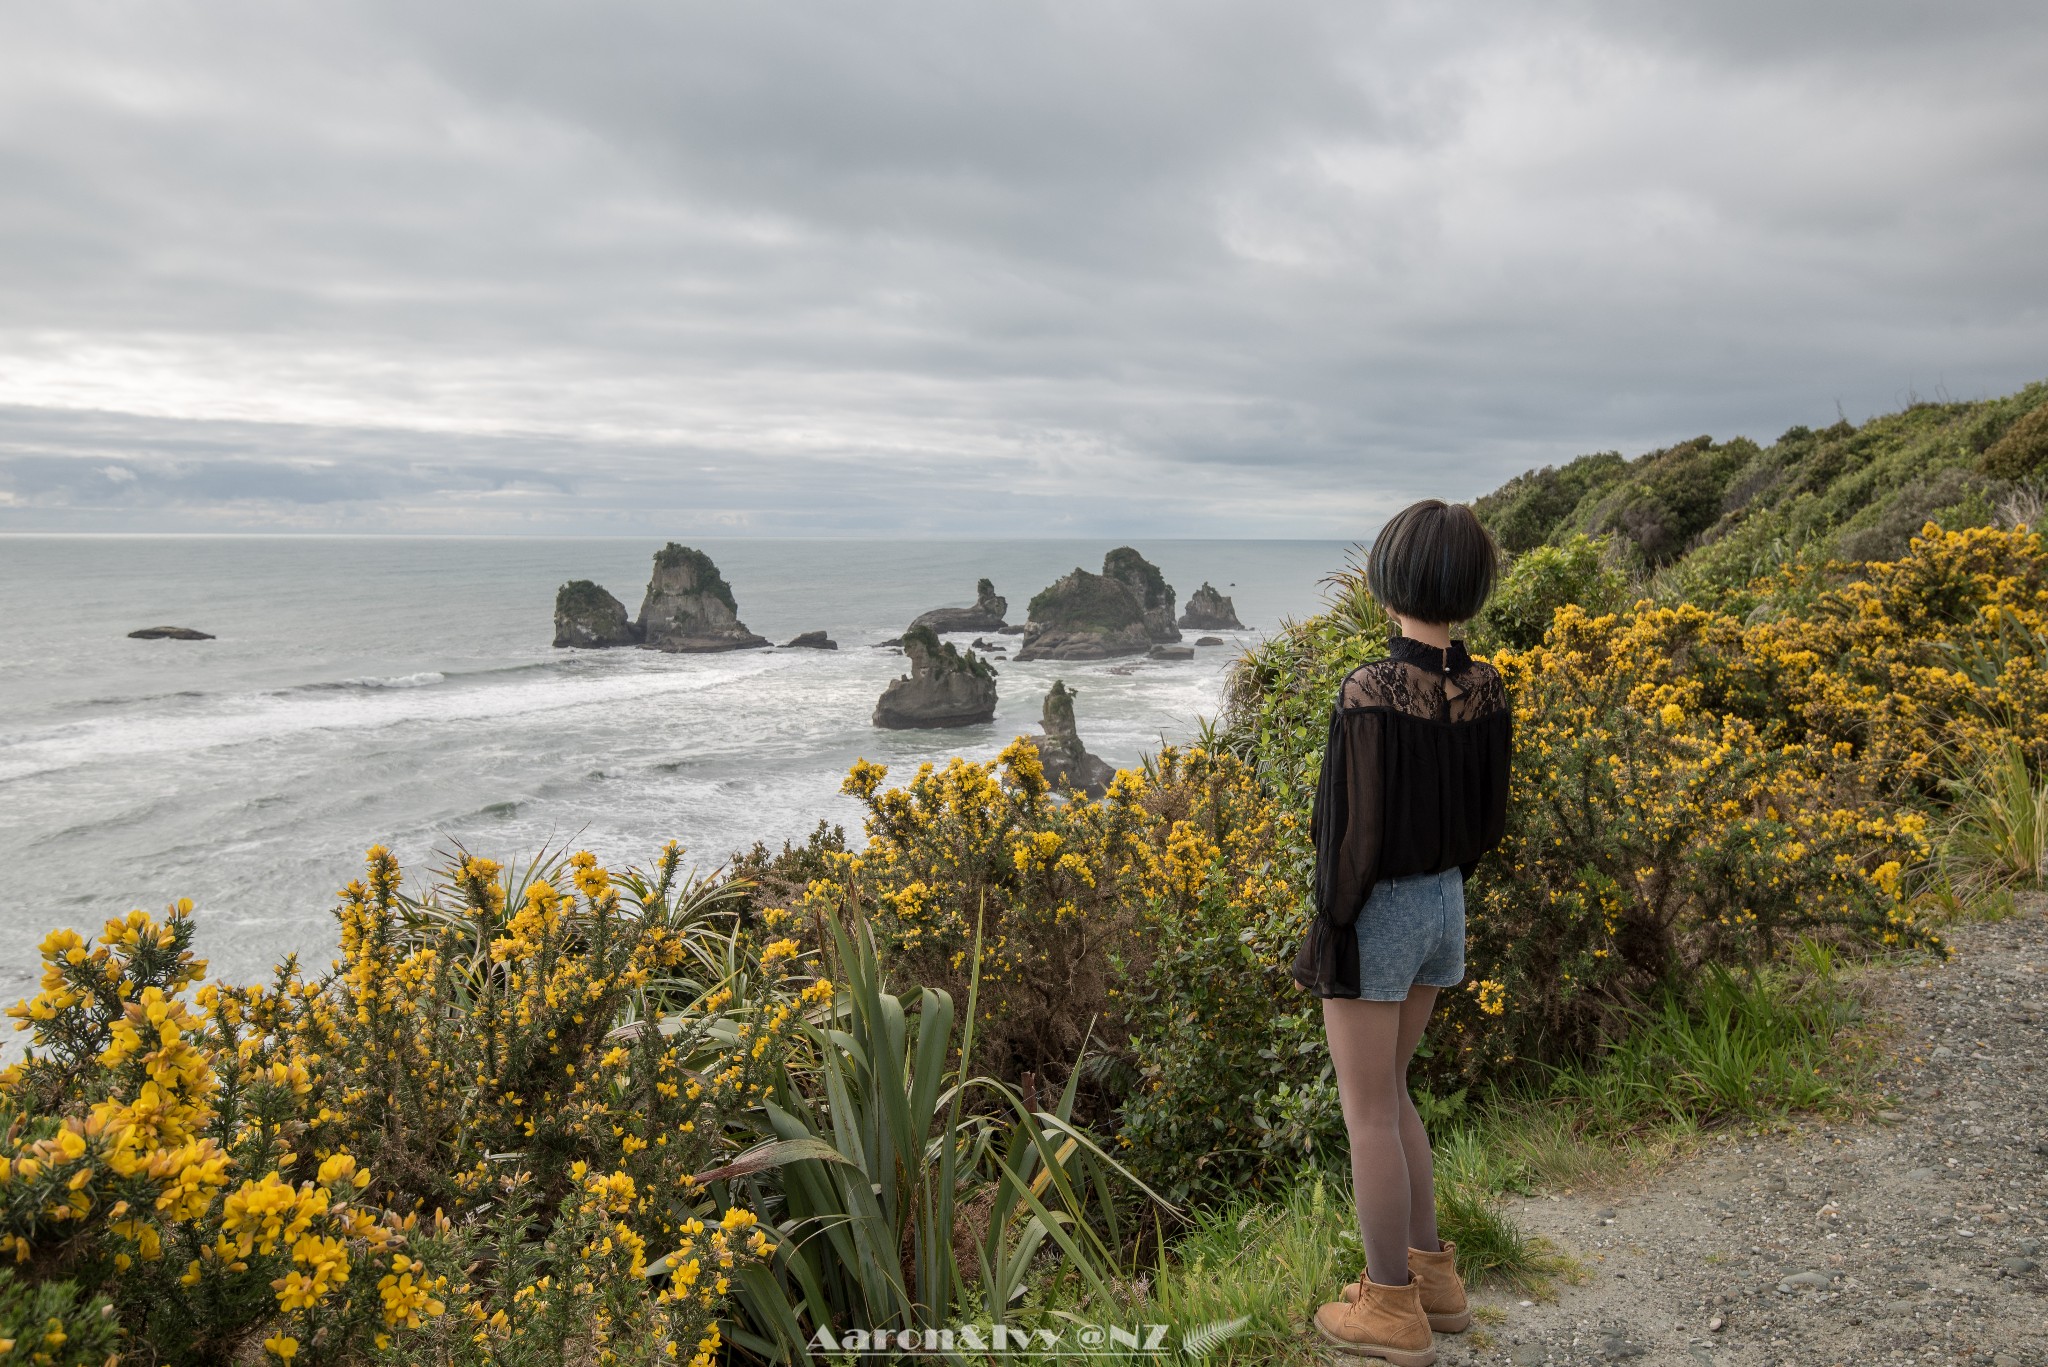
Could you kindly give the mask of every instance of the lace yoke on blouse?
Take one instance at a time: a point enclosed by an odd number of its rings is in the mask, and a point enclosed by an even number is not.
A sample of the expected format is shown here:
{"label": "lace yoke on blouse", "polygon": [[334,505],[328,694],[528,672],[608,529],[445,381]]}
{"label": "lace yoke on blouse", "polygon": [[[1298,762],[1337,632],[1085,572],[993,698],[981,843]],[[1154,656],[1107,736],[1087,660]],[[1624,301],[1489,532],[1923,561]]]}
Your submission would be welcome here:
{"label": "lace yoke on blouse", "polygon": [[1479,857],[1498,843],[1505,826],[1512,716],[1499,672],[1471,658],[1460,641],[1443,650],[1396,635],[1385,658],[1362,665],[1345,679],[1333,710],[1310,828],[1317,853],[1314,886],[1316,915],[1292,970],[1296,981],[1323,997],[1358,995],[1356,917],[1377,880],[1461,868],[1468,876]]}
{"label": "lace yoke on blouse", "polygon": [[1463,722],[1506,710],[1508,703],[1501,677],[1490,665],[1473,660],[1458,641],[1447,652],[1401,637],[1395,637],[1387,657],[1364,664],[1347,676],[1340,692],[1340,708],[1387,708],[1410,716],[1446,722]]}

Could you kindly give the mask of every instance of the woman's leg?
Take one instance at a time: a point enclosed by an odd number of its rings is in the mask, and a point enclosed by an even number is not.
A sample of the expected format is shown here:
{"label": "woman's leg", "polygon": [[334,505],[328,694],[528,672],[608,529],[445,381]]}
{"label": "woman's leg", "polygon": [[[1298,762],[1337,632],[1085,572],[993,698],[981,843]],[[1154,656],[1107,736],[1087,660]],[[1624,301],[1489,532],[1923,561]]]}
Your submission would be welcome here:
{"label": "woman's leg", "polygon": [[1406,1162],[1409,1199],[1409,1239],[1411,1247],[1426,1252],[1438,1251],[1432,1157],[1429,1139],[1406,1082],[1407,1067],[1427,1025],[1439,989],[1416,984],[1400,1007],[1398,1051],[1400,1078],[1400,1125],[1403,1151]]}
{"label": "woman's leg", "polygon": [[[1402,1049],[1405,1003],[1334,998],[1323,1001],[1325,1025],[1350,1146],[1355,1206],[1371,1280],[1384,1285],[1406,1285],[1413,1190],[1411,1168],[1404,1151],[1405,1112],[1413,1113],[1405,1085],[1406,1054]],[[1427,1165],[1426,1137],[1422,1161]]]}

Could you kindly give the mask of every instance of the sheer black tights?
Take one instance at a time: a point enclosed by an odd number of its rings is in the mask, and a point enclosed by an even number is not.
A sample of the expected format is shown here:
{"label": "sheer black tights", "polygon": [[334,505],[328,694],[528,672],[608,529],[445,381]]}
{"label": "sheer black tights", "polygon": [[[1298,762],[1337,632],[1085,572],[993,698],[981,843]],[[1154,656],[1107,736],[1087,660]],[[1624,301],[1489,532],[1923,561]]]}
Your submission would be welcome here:
{"label": "sheer black tights", "polygon": [[1406,1070],[1434,1005],[1437,989],[1416,985],[1403,1003],[1330,998],[1323,1001],[1325,1025],[1350,1146],[1355,1205],[1371,1281],[1388,1285],[1406,1284],[1408,1248],[1432,1251],[1438,1249],[1432,1164],[1428,1136],[1407,1088]]}

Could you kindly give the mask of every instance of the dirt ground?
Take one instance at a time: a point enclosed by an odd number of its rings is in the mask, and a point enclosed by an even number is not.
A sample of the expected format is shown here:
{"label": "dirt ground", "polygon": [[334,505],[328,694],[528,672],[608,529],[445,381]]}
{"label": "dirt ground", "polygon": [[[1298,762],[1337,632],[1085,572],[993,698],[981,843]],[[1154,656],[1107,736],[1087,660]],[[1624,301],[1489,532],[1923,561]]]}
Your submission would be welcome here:
{"label": "dirt ground", "polygon": [[1895,1106],[1870,1122],[1810,1124],[1787,1136],[1706,1140],[1696,1153],[1651,1175],[1598,1192],[1538,1197],[1510,1209],[1522,1225],[1580,1261],[1590,1275],[1539,1304],[1496,1293],[1473,1297],[1490,1311],[1476,1334],[1436,1339],[1444,1364],[1634,1364],[1731,1367],[1942,1362],[2007,1367],[2048,1367],[2048,1023],[2048,924],[2035,897],[2015,920],[1957,926],[1948,963],[1878,972],[1869,983],[1876,1012],[1896,1023],[1895,1056],[1878,1079]]}

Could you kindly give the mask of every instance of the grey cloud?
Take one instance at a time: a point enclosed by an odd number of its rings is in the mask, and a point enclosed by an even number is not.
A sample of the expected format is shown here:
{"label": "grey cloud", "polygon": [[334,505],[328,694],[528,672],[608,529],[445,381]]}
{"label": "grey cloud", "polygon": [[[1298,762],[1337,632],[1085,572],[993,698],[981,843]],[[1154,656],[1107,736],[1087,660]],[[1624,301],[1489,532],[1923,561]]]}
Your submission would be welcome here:
{"label": "grey cloud", "polygon": [[421,527],[448,506],[485,531],[700,518],[755,531],[1350,534],[1417,493],[1475,494],[1527,465],[1709,432],[1768,437],[1789,424],[1894,408],[1912,392],[1999,393],[2048,372],[2048,194],[2032,150],[2048,143],[2048,19],[2036,5],[1656,4],[1443,7],[1190,3],[720,7],[615,0],[579,7],[501,4],[19,8],[0,21],[0,404],[0,527],[140,525],[156,510],[217,524]]}

